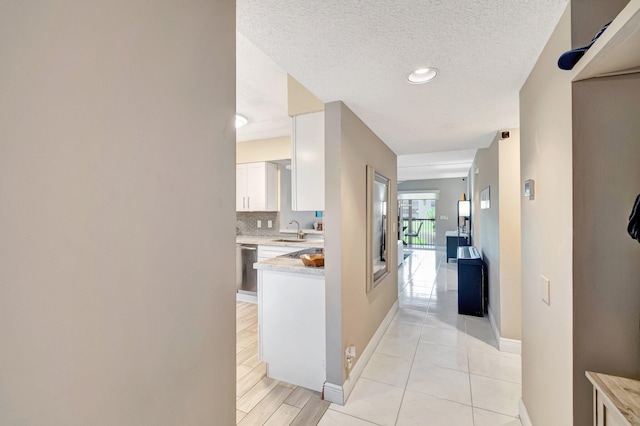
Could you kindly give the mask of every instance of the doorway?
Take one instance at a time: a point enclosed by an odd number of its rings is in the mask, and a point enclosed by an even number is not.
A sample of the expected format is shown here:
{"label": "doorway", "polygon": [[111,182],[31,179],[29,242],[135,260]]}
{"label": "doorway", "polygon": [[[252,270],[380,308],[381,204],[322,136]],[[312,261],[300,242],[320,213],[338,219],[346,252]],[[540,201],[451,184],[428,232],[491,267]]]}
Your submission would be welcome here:
{"label": "doorway", "polygon": [[430,199],[398,199],[399,213],[399,226],[402,231],[403,243],[406,248],[426,249],[436,249],[436,225],[435,221],[436,213],[436,200]]}

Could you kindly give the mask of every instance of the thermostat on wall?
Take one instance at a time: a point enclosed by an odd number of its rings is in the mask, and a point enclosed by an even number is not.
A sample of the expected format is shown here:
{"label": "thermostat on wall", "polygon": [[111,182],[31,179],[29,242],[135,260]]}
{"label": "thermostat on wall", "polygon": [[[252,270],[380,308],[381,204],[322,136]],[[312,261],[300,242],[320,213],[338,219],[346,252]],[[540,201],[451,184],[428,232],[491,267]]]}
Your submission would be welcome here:
{"label": "thermostat on wall", "polygon": [[524,196],[529,198],[531,200],[535,199],[534,198],[535,193],[534,186],[535,188],[534,180],[530,179],[524,182]]}

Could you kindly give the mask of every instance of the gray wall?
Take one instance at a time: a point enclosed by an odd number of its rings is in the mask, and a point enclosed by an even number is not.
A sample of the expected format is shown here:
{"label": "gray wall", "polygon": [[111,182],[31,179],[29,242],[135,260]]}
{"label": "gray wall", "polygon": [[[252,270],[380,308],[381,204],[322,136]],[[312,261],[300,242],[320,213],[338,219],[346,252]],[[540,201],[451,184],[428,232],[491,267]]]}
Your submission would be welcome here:
{"label": "gray wall", "polygon": [[499,155],[499,175],[498,184],[499,198],[498,202],[500,231],[500,321],[497,326],[501,337],[510,339],[521,340],[521,198],[523,193],[521,189],[520,158],[520,129],[509,129],[511,137],[498,141]]}
{"label": "gray wall", "polygon": [[235,53],[235,2],[198,0],[145,2],[117,0],[61,0],[54,2],[26,0],[0,2],[0,55],[2,62],[0,89],[0,321],[0,425],[235,425],[235,300],[234,265]]}
{"label": "gray wall", "polygon": [[[522,177],[536,180],[536,199],[522,201],[523,312],[523,398],[534,424],[567,424],[584,425],[592,422],[592,390],[584,375],[585,369],[637,378],[640,374],[640,289],[638,285],[640,247],[626,235],[627,220],[640,184],[640,173],[638,168],[640,127],[638,120],[640,81],[638,74],[571,83],[571,73],[560,72],[555,68],[558,56],[572,46],[584,45],[603,24],[611,20],[628,1],[575,0],[563,18],[521,92]],[[541,302],[539,292],[541,274],[551,280],[550,306]]]}
{"label": "gray wall", "polygon": [[[446,240],[445,231],[456,231],[457,207],[457,202],[460,200],[463,193],[469,198],[470,194],[468,190],[466,179],[460,178],[452,178],[450,179],[438,179],[407,181],[398,184],[398,191],[440,190],[439,198],[436,202],[436,245],[442,247],[446,246]],[[441,220],[440,216],[447,216],[448,220]]]}
{"label": "gray wall", "polygon": [[574,212],[574,264],[573,268],[574,280],[574,425],[587,424],[590,420],[592,404],[592,388],[583,371],[588,370],[634,378],[640,377],[640,251],[640,244],[630,238],[626,230],[633,203],[640,190],[640,124],[638,117],[640,106],[640,74],[603,78],[573,84],[574,138],[573,146],[574,184],[573,192]]}
{"label": "gray wall", "polygon": [[622,9],[628,4],[630,0],[571,0],[571,35],[573,48],[578,48],[588,45],[596,34],[604,24],[613,20]]}
{"label": "gray wall", "polygon": [[[571,48],[570,19],[570,7],[568,7],[520,92],[521,168],[522,181],[534,178],[536,186],[535,200],[521,198],[522,222],[522,390],[523,400],[534,425],[573,425],[572,400],[573,366],[572,331],[573,327],[572,244],[573,211],[572,198],[572,137],[571,74],[557,69],[557,58]],[[551,305],[544,303],[540,296],[541,274],[551,280]]]}
{"label": "gray wall", "polygon": [[[325,250],[326,262],[325,271],[327,323],[327,382],[339,385],[343,384],[348,376],[343,357],[345,348],[349,345],[355,345],[358,359],[378,327],[397,299],[397,277],[395,261],[391,263],[391,273],[370,292],[366,293],[366,166],[370,165],[391,180],[391,196],[389,207],[392,216],[390,234],[397,232],[397,195],[396,191],[397,177],[397,158],[391,149],[380,139],[342,102],[333,102],[325,105],[325,144],[326,160],[325,164],[326,212]],[[397,259],[397,245],[389,244],[389,259]]]}
{"label": "gray wall", "polygon": [[[497,324],[501,324],[500,297],[500,270],[501,266],[500,247],[500,214],[499,210],[500,194],[498,183],[499,175],[499,150],[498,135],[496,135],[490,147],[485,149],[479,149],[476,155],[474,165],[479,171],[475,176],[473,201],[475,213],[474,227],[475,245],[481,253],[488,269],[489,293],[489,307]],[[480,209],[480,192],[486,188],[490,187],[491,209]]]}
{"label": "gray wall", "polygon": [[[489,309],[501,338],[521,340],[521,236],[520,222],[521,218],[520,199],[520,129],[509,129],[511,137],[507,139],[500,139],[498,132],[489,148],[478,150],[473,165],[473,200],[475,244],[481,252],[487,265],[489,276]],[[480,209],[480,193],[489,187],[490,199],[490,208]]]}

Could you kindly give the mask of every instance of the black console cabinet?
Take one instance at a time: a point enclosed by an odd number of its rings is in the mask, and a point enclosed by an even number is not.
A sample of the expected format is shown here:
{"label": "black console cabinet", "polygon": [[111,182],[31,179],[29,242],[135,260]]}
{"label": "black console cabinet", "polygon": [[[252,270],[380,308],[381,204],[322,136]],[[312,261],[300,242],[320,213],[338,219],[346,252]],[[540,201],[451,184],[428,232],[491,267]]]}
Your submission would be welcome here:
{"label": "black console cabinet", "polygon": [[449,259],[456,259],[457,254],[457,250],[459,246],[466,246],[470,245],[469,238],[467,234],[459,234],[455,231],[449,231],[445,233],[446,237],[446,244],[447,264],[449,261]]}
{"label": "black console cabinet", "polygon": [[457,256],[458,274],[458,313],[464,315],[483,316],[487,313],[488,305],[488,290],[487,269],[485,264],[477,249],[472,246],[462,246],[458,248]]}

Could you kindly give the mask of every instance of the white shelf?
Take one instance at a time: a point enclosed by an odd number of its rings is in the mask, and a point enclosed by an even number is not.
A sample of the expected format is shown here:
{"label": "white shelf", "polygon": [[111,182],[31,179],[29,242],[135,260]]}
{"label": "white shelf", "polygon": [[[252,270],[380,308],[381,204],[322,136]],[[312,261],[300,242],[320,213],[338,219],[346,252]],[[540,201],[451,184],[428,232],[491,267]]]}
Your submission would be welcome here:
{"label": "white shelf", "polygon": [[640,0],[631,0],[616,18],[575,66],[573,82],[592,78],[635,73],[640,72]]}

